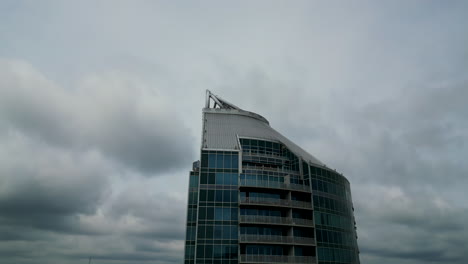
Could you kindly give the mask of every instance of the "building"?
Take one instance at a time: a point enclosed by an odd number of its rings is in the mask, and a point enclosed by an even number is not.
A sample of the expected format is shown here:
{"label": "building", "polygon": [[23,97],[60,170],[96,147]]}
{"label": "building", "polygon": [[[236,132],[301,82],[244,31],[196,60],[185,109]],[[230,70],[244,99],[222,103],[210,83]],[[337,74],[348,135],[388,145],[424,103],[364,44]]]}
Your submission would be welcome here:
{"label": "building", "polygon": [[195,162],[189,178],[189,186],[185,254],[185,264],[282,263],[359,263],[359,254],[349,182],[343,175],[330,168],[273,129],[265,118],[257,114],[243,110],[207,91],[206,106],[203,110],[203,121],[201,152],[200,160]]}

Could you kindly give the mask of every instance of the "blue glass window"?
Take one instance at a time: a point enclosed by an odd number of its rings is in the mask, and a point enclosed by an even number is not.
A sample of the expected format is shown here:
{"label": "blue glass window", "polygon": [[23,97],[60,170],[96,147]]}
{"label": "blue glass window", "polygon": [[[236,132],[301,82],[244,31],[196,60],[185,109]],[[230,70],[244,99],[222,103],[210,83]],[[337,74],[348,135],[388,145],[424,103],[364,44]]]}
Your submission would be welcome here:
{"label": "blue glass window", "polygon": [[235,191],[231,191],[231,202],[235,203],[236,202],[238,201],[238,195],[237,193],[239,192]]}
{"label": "blue glass window", "polygon": [[223,208],[217,207],[215,209],[215,220],[223,220]]}
{"label": "blue glass window", "polygon": [[233,156],[232,157],[231,168],[237,168],[238,166],[239,160],[238,162],[238,157],[239,156],[235,155]]}
{"label": "blue glass window", "polygon": [[221,190],[216,190],[215,193],[215,201],[218,202],[222,202],[223,200],[223,191]]}
{"label": "blue glass window", "polygon": [[224,168],[231,168],[232,166],[232,156],[230,155],[225,155],[224,158]]}
{"label": "blue glass window", "polygon": [[223,156],[225,155],[219,154],[217,155],[216,164],[216,168],[223,168]]}
{"label": "blue glass window", "polygon": [[222,225],[215,225],[214,228],[214,239],[222,239]]}
{"label": "blue glass window", "polygon": [[223,220],[231,220],[231,208],[223,208]]}
{"label": "blue glass window", "polygon": [[216,173],[215,175],[216,181],[215,179],[215,184],[220,185],[224,185],[225,182],[224,179],[225,174],[221,173]]}
{"label": "blue glass window", "polygon": [[238,220],[238,209],[236,208],[231,208],[231,220],[236,220],[234,221]]}
{"label": "blue glass window", "polygon": [[223,202],[231,202],[231,195],[229,190],[224,190],[223,193]]}
{"label": "blue glass window", "polygon": [[216,168],[216,154],[209,154],[208,157],[208,167],[211,168]]}
{"label": "blue glass window", "polygon": [[231,175],[233,175],[229,173],[225,173],[224,176],[224,181],[223,181],[225,185],[231,185]]}

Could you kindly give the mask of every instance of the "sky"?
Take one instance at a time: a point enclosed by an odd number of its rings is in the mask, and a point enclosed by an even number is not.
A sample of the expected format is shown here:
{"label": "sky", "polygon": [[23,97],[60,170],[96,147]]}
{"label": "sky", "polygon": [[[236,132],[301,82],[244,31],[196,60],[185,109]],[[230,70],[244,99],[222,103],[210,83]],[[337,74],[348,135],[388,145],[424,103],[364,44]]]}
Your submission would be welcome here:
{"label": "sky", "polygon": [[354,204],[361,263],[376,264],[468,263],[468,161],[468,1],[119,1],[24,1],[2,0],[0,6],[0,264],[69,264],[88,263],[90,255],[94,264],[135,263],[182,264],[189,171],[193,161],[199,159],[202,110],[206,88],[243,109],[261,114],[270,121],[271,126],[331,167],[343,173],[350,180]]}

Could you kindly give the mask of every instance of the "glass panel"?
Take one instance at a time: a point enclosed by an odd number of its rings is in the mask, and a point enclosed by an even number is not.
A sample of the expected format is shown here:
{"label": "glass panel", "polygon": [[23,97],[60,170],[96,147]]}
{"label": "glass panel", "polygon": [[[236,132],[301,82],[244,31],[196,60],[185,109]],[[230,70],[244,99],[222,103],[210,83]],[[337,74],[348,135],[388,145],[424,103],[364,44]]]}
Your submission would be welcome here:
{"label": "glass panel", "polygon": [[218,202],[222,202],[223,200],[223,196],[222,192],[224,191],[220,190],[216,190],[215,193],[215,201]]}
{"label": "glass panel", "polygon": [[238,209],[236,208],[232,208],[231,211],[231,220],[238,220]]}
{"label": "glass panel", "polygon": [[208,165],[209,168],[216,168],[216,154],[209,154],[208,157],[209,162]]}
{"label": "glass panel", "polygon": [[215,184],[219,185],[223,185],[225,181],[224,180],[224,174],[222,173],[216,173],[215,176],[216,180],[215,178]]}
{"label": "glass panel", "polygon": [[223,220],[227,220],[227,221],[231,220],[231,208],[223,208]]}
{"label": "glass panel", "polygon": [[208,184],[215,184],[215,174],[213,173],[209,173],[208,176]]}
{"label": "glass panel", "polygon": [[238,192],[236,191],[231,191],[231,202],[238,202]]}
{"label": "glass panel", "polygon": [[207,201],[212,202],[214,202],[215,191],[213,190],[208,190],[208,194]]}
{"label": "glass panel", "polygon": [[238,161],[239,163],[238,159],[238,155],[233,155],[235,156],[232,156],[231,168],[238,168]]}
{"label": "glass panel", "polygon": [[231,201],[230,191],[229,190],[224,190],[223,193],[223,202],[231,202]]}
{"label": "glass panel", "polygon": [[216,168],[223,168],[223,156],[225,155],[219,154],[217,155],[216,164]]}
{"label": "glass panel", "polygon": [[231,168],[232,158],[232,156],[230,155],[225,155],[224,158],[224,168]]}
{"label": "glass panel", "polygon": [[215,207],[215,220],[220,220],[220,222],[223,218],[223,208],[217,207]]}
{"label": "glass panel", "polygon": [[224,180],[224,184],[226,185],[230,185],[231,183],[231,178],[230,180],[231,175],[230,173],[226,173],[223,175],[224,177],[223,176]]}

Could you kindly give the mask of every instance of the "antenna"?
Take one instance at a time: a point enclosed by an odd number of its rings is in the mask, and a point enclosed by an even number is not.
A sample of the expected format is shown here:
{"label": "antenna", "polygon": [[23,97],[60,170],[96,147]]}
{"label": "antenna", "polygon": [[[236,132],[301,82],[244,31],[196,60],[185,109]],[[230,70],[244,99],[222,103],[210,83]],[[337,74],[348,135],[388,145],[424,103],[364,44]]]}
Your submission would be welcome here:
{"label": "antenna", "polygon": [[206,97],[205,104],[205,108],[210,108],[210,98],[214,103],[213,108],[217,108],[230,109],[235,109],[240,110],[240,108],[230,103],[216,95],[215,95],[208,90],[206,90]]}

